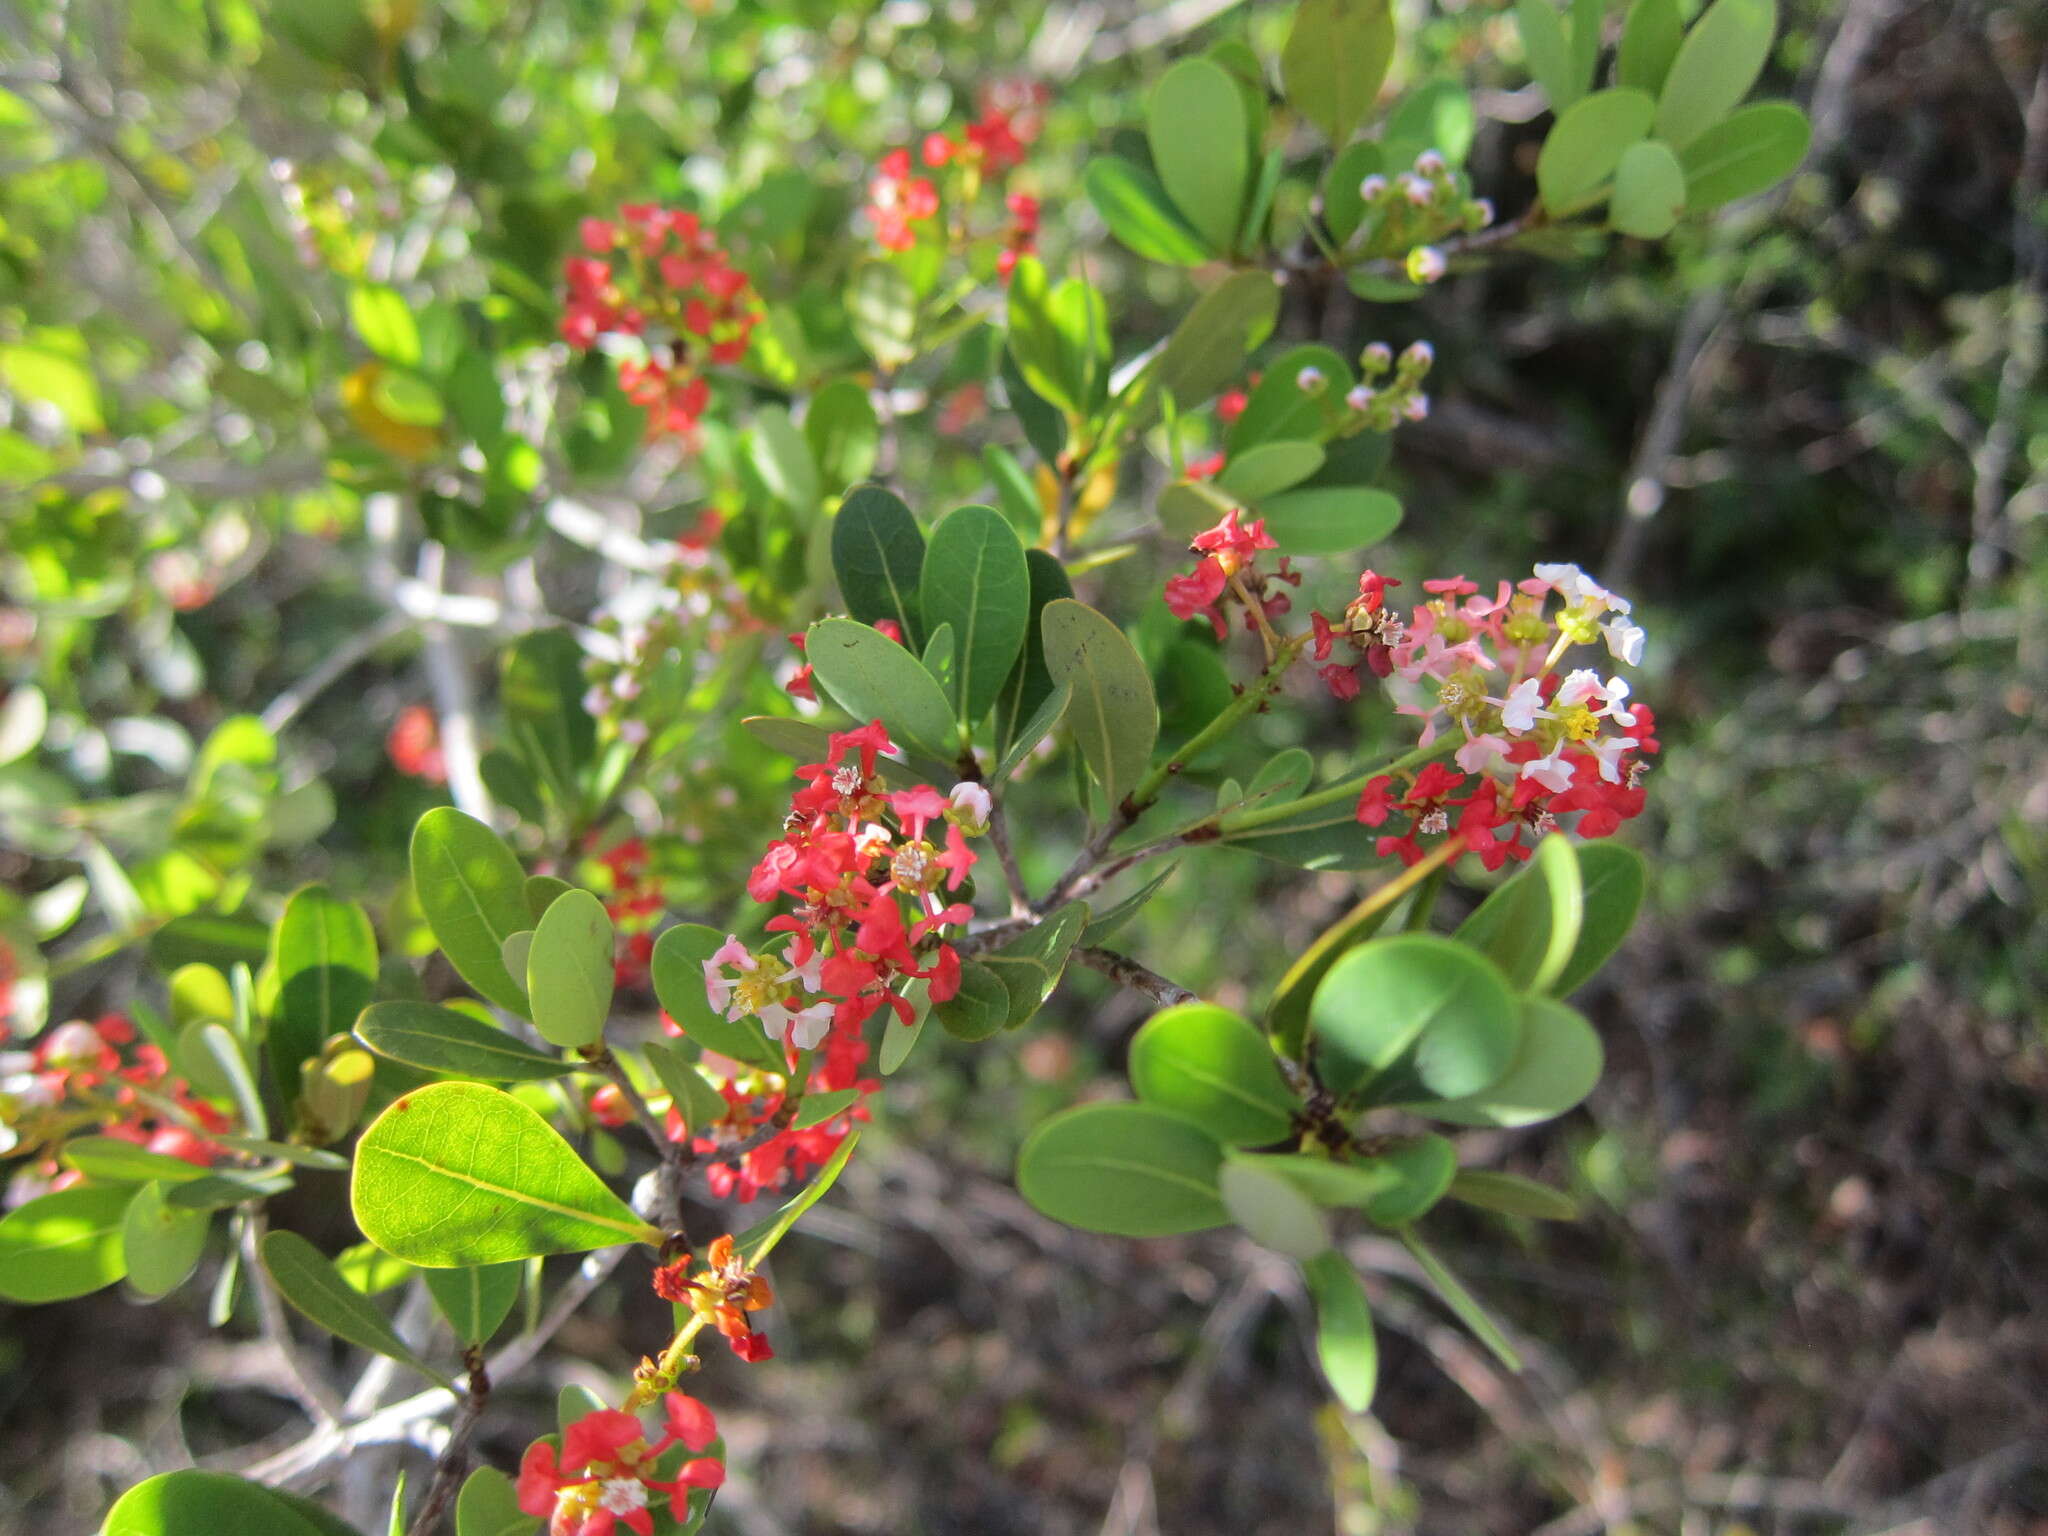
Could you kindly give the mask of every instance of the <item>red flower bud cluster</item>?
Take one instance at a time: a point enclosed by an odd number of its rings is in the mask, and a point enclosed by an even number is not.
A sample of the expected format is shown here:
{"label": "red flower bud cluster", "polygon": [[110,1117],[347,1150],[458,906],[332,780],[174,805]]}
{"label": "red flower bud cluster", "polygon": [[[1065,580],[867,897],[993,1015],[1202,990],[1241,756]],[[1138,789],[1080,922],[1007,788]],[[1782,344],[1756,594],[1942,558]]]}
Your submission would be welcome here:
{"label": "red flower bud cluster", "polygon": [[921,226],[940,219],[943,204],[950,202],[956,211],[951,227],[939,233],[942,240],[966,248],[982,238],[997,242],[995,265],[998,276],[1007,282],[1019,259],[1035,251],[1041,211],[1037,197],[1008,189],[1003,201],[1008,220],[998,229],[976,232],[967,221],[982,191],[1022,163],[1027,147],[1038,131],[1035,105],[1010,106],[994,100],[956,138],[936,131],[925,136],[918,154],[925,170],[940,173],[946,187],[916,169],[907,147],[885,154],[869,184],[869,201],[864,210],[878,245],[887,252],[909,252],[919,243]]}
{"label": "red flower bud cluster", "polygon": [[1277,572],[1262,572],[1255,566],[1258,552],[1278,548],[1261,518],[1243,526],[1239,509],[1231,508],[1219,523],[1193,538],[1191,551],[1203,557],[1192,573],[1168,578],[1164,590],[1166,604],[1175,617],[1185,620],[1200,615],[1209,619],[1220,641],[1230,632],[1222,611],[1230,597],[1259,604],[1257,618],[1248,607],[1245,618],[1248,630],[1287,614],[1292,600],[1285,588],[1299,585],[1301,577],[1283,556]]}
{"label": "red flower bud cluster", "polygon": [[640,342],[642,355],[620,357],[619,380],[630,399],[649,411],[649,434],[688,436],[709,405],[708,366],[736,364],[746,353],[760,312],[749,278],[732,264],[695,213],[644,205],[625,205],[618,220],[585,219],[580,232],[585,254],[565,263],[567,298],[560,333],[578,350],[594,349],[605,336]]}

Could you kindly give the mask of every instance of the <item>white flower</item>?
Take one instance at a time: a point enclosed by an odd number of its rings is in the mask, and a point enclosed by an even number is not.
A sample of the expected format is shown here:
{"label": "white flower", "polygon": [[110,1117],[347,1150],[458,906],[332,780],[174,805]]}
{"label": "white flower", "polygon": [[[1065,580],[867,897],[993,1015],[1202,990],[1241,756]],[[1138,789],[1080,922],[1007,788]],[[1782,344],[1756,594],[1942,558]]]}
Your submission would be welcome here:
{"label": "white flower", "polygon": [[798,1012],[791,1019],[788,1032],[788,1042],[803,1050],[815,1049],[829,1032],[833,1010],[831,1003],[820,1001]]}
{"label": "white flower", "polygon": [[1501,737],[1490,734],[1482,734],[1469,740],[1455,752],[1455,760],[1462,771],[1475,774],[1485,772],[1497,762],[1504,760],[1507,743]]}
{"label": "white flower", "polygon": [[1637,739],[1629,737],[1600,739],[1588,744],[1598,762],[1601,779],[1611,783],[1621,783],[1620,759],[1626,751],[1638,745]]}
{"label": "white flower", "polygon": [[1501,703],[1503,724],[1510,731],[1519,734],[1533,730],[1538,717],[1549,718],[1550,712],[1542,708],[1539,680],[1531,678],[1517,683]]}
{"label": "white flower", "polygon": [[1570,787],[1574,774],[1574,766],[1563,758],[1566,742],[1560,741],[1547,756],[1532,759],[1522,765],[1521,778],[1535,780],[1552,793],[1562,793]]}
{"label": "white flower", "polygon": [[1603,707],[1595,713],[1605,716],[1624,728],[1632,726],[1635,722],[1636,716],[1626,703],[1631,691],[1630,685],[1627,680],[1619,677],[1610,677],[1605,684]]}
{"label": "white flower", "polygon": [[993,809],[992,797],[986,787],[978,783],[963,781],[955,785],[950,792],[948,817],[971,837],[986,831]]}
{"label": "white flower", "polygon": [[1604,699],[1605,690],[1598,674],[1588,669],[1578,669],[1569,673],[1556,692],[1553,702],[1561,708],[1569,708]]}
{"label": "white flower", "polygon": [[1610,621],[1601,627],[1610,654],[1624,665],[1633,666],[1640,664],[1646,636],[1644,630],[1625,617]]}

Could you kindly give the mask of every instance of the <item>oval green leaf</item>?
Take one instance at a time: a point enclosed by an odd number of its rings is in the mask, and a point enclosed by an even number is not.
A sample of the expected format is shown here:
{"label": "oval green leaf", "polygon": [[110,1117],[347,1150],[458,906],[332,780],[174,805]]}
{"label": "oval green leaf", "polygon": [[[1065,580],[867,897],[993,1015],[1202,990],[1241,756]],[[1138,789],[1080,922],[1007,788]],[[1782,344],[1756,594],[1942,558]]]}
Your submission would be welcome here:
{"label": "oval green leaf", "polygon": [[360,905],[335,898],[323,885],[301,887],[287,902],[272,936],[271,961],[279,984],[278,1005],[270,1024],[266,1050],[286,1104],[296,1098],[302,1063],[317,1054],[327,1038],[347,1032],[374,994],[378,971],[376,931]]}
{"label": "oval green leaf", "polygon": [[1392,533],[1402,522],[1403,508],[1392,493],[1374,487],[1311,486],[1288,490],[1267,500],[1260,508],[1269,535],[1290,555],[1330,555],[1346,553],[1378,542]]}
{"label": "oval green leaf", "polygon": [[1811,125],[1804,112],[1790,102],[1768,101],[1745,106],[1701,133],[1681,150],[1679,159],[1686,179],[1686,206],[1694,212],[1705,211],[1763,192],[1793,173],[1804,158],[1811,140]]}
{"label": "oval green leaf", "polygon": [[228,1474],[186,1469],[154,1476],[126,1491],[109,1511],[99,1536],[250,1536],[357,1536],[355,1530],[304,1499]]}
{"label": "oval green leaf", "polygon": [[1616,65],[1616,84],[1655,96],[1660,94],[1683,41],[1683,21],[1677,0],[1635,0],[1627,12]]}
{"label": "oval green leaf", "polygon": [[431,1072],[492,1082],[533,1081],[564,1075],[576,1069],[576,1064],[532,1049],[496,1027],[463,1012],[419,1002],[395,1001],[374,1004],[364,1012],[356,1024],[355,1037],[376,1054]]}
{"label": "oval green leaf", "polygon": [[1317,1356],[1333,1392],[1347,1410],[1358,1414],[1368,1411],[1376,1389],[1378,1365],[1376,1337],[1365,1287],[1348,1260],[1334,1250],[1314,1256],[1303,1267],[1317,1315]]}
{"label": "oval green leaf", "polygon": [[860,723],[880,718],[896,743],[943,762],[951,762],[957,750],[957,731],[953,712],[942,690],[911,651],[867,625],[850,619],[830,618],[810,626],[804,651],[826,693]]}
{"label": "oval green leaf", "polygon": [[1216,1004],[1197,1002],[1172,1006],[1152,1016],[1131,1043],[1127,1069],[1139,1099],[1179,1113],[1196,1122],[1220,1141],[1237,1146],[1264,1146],[1283,1140],[1289,1133],[1299,1103],[1282,1078],[1269,1045],[1246,1019]]}
{"label": "oval green leaf", "polygon": [[458,1495],[455,1508],[456,1536],[539,1536],[542,1518],[526,1514],[520,1506],[515,1485],[506,1474],[492,1467],[480,1466],[470,1473]]}
{"label": "oval green leaf", "polygon": [[1301,0],[1282,51],[1281,68],[1284,91],[1289,102],[1319,127],[1335,148],[1346,145],[1375,100],[1390,66],[1397,37],[1389,0]]}
{"label": "oval green leaf", "polygon": [[1217,254],[1175,208],[1163,185],[1150,170],[1120,156],[1108,155],[1093,158],[1084,169],[1083,190],[1113,236],[1141,258],[1182,266],[1197,266]]}
{"label": "oval green leaf", "polygon": [[1330,1249],[1330,1225],[1320,1206],[1284,1177],[1266,1168],[1255,1158],[1226,1157],[1218,1174],[1218,1194],[1235,1223],[1261,1246],[1295,1259],[1309,1259]]}
{"label": "oval green leaf", "polygon": [[1181,1117],[1149,1105],[1097,1102],[1062,1111],[1036,1128],[1020,1151],[1017,1176],[1019,1190],[1040,1212],[1076,1227],[1118,1235],[1147,1237],[1194,1231],[1226,1224],[1230,1220],[1216,1189],[1223,1154],[1221,1145]]}
{"label": "oval green leaf", "polygon": [[1549,989],[1562,973],[1577,945],[1583,920],[1584,896],[1577,852],[1567,836],[1555,832],[1542,839],[1530,864],[1494,891],[1457,930],[1458,939],[1494,960],[1515,990],[1541,992]]}
{"label": "oval green leaf", "polygon": [[758,1022],[748,1019],[733,1020],[710,1008],[703,965],[726,940],[725,934],[701,924],[680,924],[665,931],[657,941],[651,960],[651,978],[664,1011],[696,1044],[737,1061],[780,1073],[788,1068],[780,1047],[770,1042]]}
{"label": "oval green leaf", "polygon": [[523,984],[508,972],[500,955],[505,938],[530,926],[523,872],[510,848],[485,824],[449,806],[426,812],[414,830],[410,855],[415,897],[438,943],[463,979],[489,1000],[524,1017],[529,1007]]}
{"label": "oval green leaf", "polygon": [[1249,179],[1249,135],[1244,103],[1229,73],[1208,59],[1187,58],[1162,75],[1147,102],[1146,135],[1159,180],[1191,226],[1217,251],[1233,248]]}
{"label": "oval green leaf", "polygon": [[833,520],[831,539],[832,565],[850,616],[870,626],[885,618],[898,624],[908,644],[921,649],[924,635],[917,589],[926,554],[925,537],[907,505],[886,488],[867,484],[850,491]]}
{"label": "oval green leaf", "polygon": [[1231,458],[1217,481],[1218,488],[1235,501],[1253,504],[1301,483],[1322,467],[1325,452],[1318,443],[1302,441],[1271,441],[1260,443]]}
{"label": "oval green leaf", "polygon": [[92,1179],[111,1182],[145,1183],[152,1181],[183,1182],[203,1177],[206,1169],[182,1159],[151,1151],[121,1138],[97,1135],[74,1137],[63,1145],[61,1160]]}
{"label": "oval green leaf", "polygon": [[36,1303],[64,1300],[98,1290],[122,1278],[126,1268],[123,1253],[123,1227],[126,1209],[135,1192],[132,1186],[84,1184],[36,1197],[0,1218],[0,1299]]}
{"label": "oval green leaf", "polygon": [[1632,144],[1623,154],[1616,168],[1609,210],[1609,225],[1621,233],[1639,238],[1658,239],[1672,231],[1687,202],[1686,178],[1678,158],[1668,145],[1654,139]]}
{"label": "oval green leaf", "polygon": [[349,1283],[317,1248],[297,1233],[274,1231],[265,1234],[259,1251],[263,1267],[284,1299],[319,1327],[359,1347],[392,1359],[446,1385],[448,1379],[426,1364],[398,1335],[389,1322],[364,1294]]}
{"label": "oval green leaf", "polygon": [[933,1004],[933,1013],[947,1033],[961,1040],[972,1042],[984,1040],[1001,1031],[1007,1023],[1011,1004],[1010,993],[1001,976],[977,959],[962,959],[959,989],[953,997]]}
{"label": "oval green leaf", "polygon": [[167,1203],[161,1185],[150,1182],[137,1191],[127,1207],[123,1224],[123,1250],[129,1282],[145,1296],[162,1296],[177,1288],[193,1272],[204,1250],[210,1219],[206,1213],[184,1209]]}
{"label": "oval green leaf", "polygon": [[1578,1213],[1577,1204],[1570,1196],[1545,1184],[1508,1173],[1483,1170],[1461,1170],[1453,1181],[1448,1197],[1461,1202],[1500,1213],[1538,1220],[1565,1221],[1576,1220]]}
{"label": "oval green leaf", "polygon": [[526,979],[535,1027],[549,1042],[568,1049],[592,1045],[602,1038],[614,991],[615,942],[613,925],[603,903],[588,890],[574,889],[553,901],[536,927],[527,957]]}
{"label": "oval green leaf", "polygon": [[1073,691],[1065,716],[1084,761],[1104,789],[1112,813],[1145,773],[1157,738],[1159,717],[1152,681],[1141,657],[1121,629],[1100,613],[1070,598],[1049,602],[1040,615],[1047,667],[1054,683],[1068,683]]}
{"label": "oval green leaf", "polygon": [[999,948],[981,955],[981,963],[999,977],[1011,996],[1005,1026],[1014,1029],[1028,1021],[1052,994],[1064,973],[1070,954],[1088,925],[1089,909],[1085,902],[1069,902],[1052,911],[1030,929]]}
{"label": "oval green leaf", "polygon": [[1691,27],[1673,61],[1657,102],[1656,136],[1681,150],[1733,111],[1756,82],[1768,58],[1777,23],[1775,0],[1716,0]]}
{"label": "oval green leaf", "polygon": [[1589,82],[1580,80],[1575,57],[1562,16],[1550,0],[1520,0],[1515,9],[1516,20],[1530,74],[1544,90],[1554,114],[1561,116],[1583,97]]}
{"label": "oval green leaf", "polygon": [[1604,1066],[1604,1051],[1596,1031],[1579,1012],[1547,996],[1525,996],[1521,1001],[1520,1033],[1514,1056],[1500,1078],[1476,1092],[1455,1099],[1413,1102],[1407,1106],[1420,1114],[1451,1123],[1475,1126],[1520,1127],[1552,1119],[1579,1105],[1597,1083]]}
{"label": "oval green leaf", "polygon": [[1647,869],[1643,858],[1632,849],[1602,840],[1577,849],[1582,889],[1582,919],[1576,944],[1569,959],[1549,988],[1553,996],[1567,997],[1594,974],[1618,948],[1631,929],[1646,893]]}
{"label": "oval green leaf", "polygon": [[1641,91],[1612,89],[1587,95],[1559,117],[1546,137],[1537,162],[1537,180],[1543,205],[1553,216],[1563,218],[1598,201],[1626,149],[1646,136],[1656,109],[1651,97]]}
{"label": "oval green leaf", "polygon": [[1414,1078],[1442,1098],[1475,1091],[1501,1076],[1513,1054],[1517,1029],[1517,1002],[1500,971],[1478,953],[1442,937],[1414,934],[1374,940],[1350,951],[1329,968],[1314,991],[1309,1010],[1309,1028],[1322,1081],[1341,1098],[1355,1094],[1401,1066],[1408,1069],[1386,1086]]}
{"label": "oval green leaf", "polygon": [[1031,612],[1032,582],[1022,545],[1006,518],[988,506],[971,505],[957,508],[942,519],[933,533],[920,576],[923,619],[928,633],[950,623],[956,639],[952,695],[956,717],[970,730],[989,711],[1023,650]]}
{"label": "oval green leaf", "polygon": [[633,1213],[539,1115],[500,1090],[474,1084],[446,1083],[419,1089],[396,1100],[363,1134],[358,1144],[350,1199],[358,1223],[366,1237],[391,1254],[428,1269],[494,1263],[552,1253],[575,1252],[626,1242],[660,1243],[661,1233]]}
{"label": "oval green leaf", "polygon": [[524,1265],[518,1262],[450,1268],[428,1268],[420,1272],[435,1304],[463,1344],[473,1346],[486,1342],[505,1321],[519,1295]]}
{"label": "oval green leaf", "polygon": [[1456,1150],[1447,1138],[1429,1132],[1408,1140],[1377,1157],[1365,1160],[1360,1166],[1369,1171],[1381,1171],[1392,1178],[1388,1188],[1360,1203],[1367,1217],[1382,1226],[1399,1227],[1417,1219],[1438,1203],[1449,1189],[1457,1173]]}

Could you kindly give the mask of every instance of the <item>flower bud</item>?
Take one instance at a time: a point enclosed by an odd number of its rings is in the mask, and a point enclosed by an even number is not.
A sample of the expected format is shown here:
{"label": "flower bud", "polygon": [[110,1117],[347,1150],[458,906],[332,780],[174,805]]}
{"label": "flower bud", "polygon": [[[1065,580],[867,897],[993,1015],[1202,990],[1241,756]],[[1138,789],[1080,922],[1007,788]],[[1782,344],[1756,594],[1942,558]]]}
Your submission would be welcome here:
{"label": "flower bud", "polygon": [[1403,196],[1413,206],[1418,208],[1427,207],[1434,201],[1436,190],[1429,181],[1410,173],[1403,173],[1400,179],[1400,185]]}
{"label": "flower bud", "polygon": [[1373,174],[1363,178],[1359,185],[1359,197],[1366,203],[1376,202],[1386,193],[1388,186],[1387,178],[1383,175]]}
{"label": "flower bud", "polygon": [[1364,384],[1358,384],[1346,394],[1346,404],[1353,411],[1364,412],[1371,406],[1377,395],[1375,390]]}
{"label": "flower bud", "polygon": [[1424,285],[1432,284],[1440,280],[1447,270],[1447,262],[1442,252],[1432,246],[1420,246],[1410,252],[1406,264],[1407,275],[1412,282]]}
{"label": "flower bud", "polygon": [[1429,410],[1429,397],[1421,392],[1406,399],[1402,407],[1402,415],[1411,422],[1418,422],[1426,418]]}
{"label": "flower bud", "polygon": [[1480,198],[1466,203],[1463,212],[1464,223],[1467,230],[1474,232],[1487,228],[1494,222],[1496,215],[1494,206],[1490,199]]}
{"label": "flower bud", "polygon": [[1297,373],[1295,381],[1298,389],[1305,393],[1316,393],[1324,387],[1325,379],[1321,371],[1313,366],[1305,366]]}
{"label": "flower bud", "polygon": [[331,1038],[318,1057],[307,1065],[303,1074],[298,1116],[302,1130],[318,1145],[341,1140],[355,1125],[368,1102],[374,1071],[374,1059],[349,1036],[341,1035]]}
{"label": "flower bud", "polygon": [[950,794],[946,818],[969,836],[979,836],[987,831],[993,808],[992,796],[983,785],[973,782],[960,782],[955,785]]}
{"label": "flower bud", "polygon": [[1442,154],[1437,149],[1428,149],[1418,156],[1414,164],[1415,173],[1431,179],[1444,175],[1447,169],[1447,164]]}
{"label": "flower bud", "polygon": [[1369,375],[1383,372],[1393,364],[1393,354],[1391,348],[1384,342],[1375,341],[1364,348],[1360,355],[1361,366]]}
{"label": "flower bud", "polygon": [[1401,373],[1419,375],[1427,372],[1434,362],[1433,347],[1427,341],[1417,340],[1405,348],[1399,359]]}

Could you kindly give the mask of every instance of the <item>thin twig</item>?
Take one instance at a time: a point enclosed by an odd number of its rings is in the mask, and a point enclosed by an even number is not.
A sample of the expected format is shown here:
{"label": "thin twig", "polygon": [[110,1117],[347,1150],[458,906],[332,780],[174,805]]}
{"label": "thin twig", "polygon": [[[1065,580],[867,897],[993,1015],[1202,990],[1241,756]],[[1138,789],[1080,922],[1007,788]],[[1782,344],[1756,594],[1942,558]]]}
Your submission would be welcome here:
{"label": "thin twig", "polygon": [[1162,976],[1131,957],[1101,947],[1081,947],[1073,950],[1073,958],[1108,977],[1120,985],[1143,994],[1162,1006],[1198,1001],[1197,994]]}
{"label": "thin twig", "polygon": [[436,1466],[433,1480],[408,1532],[408,1536],[429,1536],[454,1500],[469,1467],[468,1444],[487,1406],[492,1385],[480,1346],[471,1345],[465,1352],[467,1394]]}
{"label": "thin twig", "polygon": [[1024,881],[1009,834],[1003,805],[998,797],[993,804],[989,820],[988,836],[998,855],[999,864],[1008,888],[1011,917],[1029,917],[1031,909]]}

